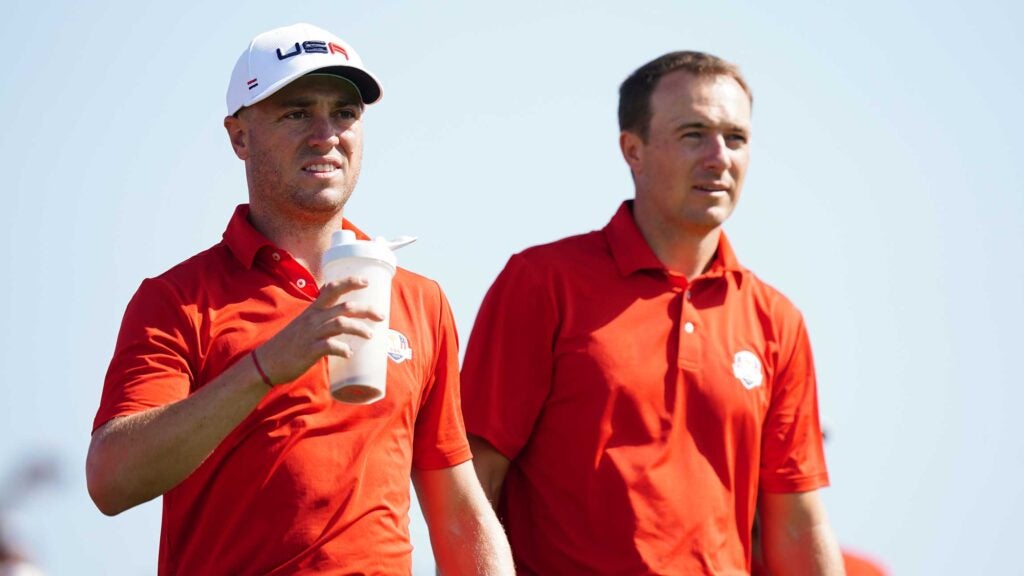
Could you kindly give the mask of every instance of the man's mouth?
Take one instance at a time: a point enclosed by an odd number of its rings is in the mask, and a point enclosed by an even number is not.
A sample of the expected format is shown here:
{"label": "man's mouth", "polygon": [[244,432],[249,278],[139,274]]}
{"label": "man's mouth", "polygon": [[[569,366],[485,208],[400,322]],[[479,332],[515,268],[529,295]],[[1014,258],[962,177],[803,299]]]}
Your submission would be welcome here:
{"label": "man's mouth", "polygon": [[728,192],[728,186],[716,184],[705,184],[703,185],[695,185],[693,188],[698,191],[709,193],[722,192]]}
{"label": "man's mouth", "polygon": [[303,168],[304,171],[309,172],[321,174],[322,173],[332,173],[340,169],[332,164],[313,164]]}

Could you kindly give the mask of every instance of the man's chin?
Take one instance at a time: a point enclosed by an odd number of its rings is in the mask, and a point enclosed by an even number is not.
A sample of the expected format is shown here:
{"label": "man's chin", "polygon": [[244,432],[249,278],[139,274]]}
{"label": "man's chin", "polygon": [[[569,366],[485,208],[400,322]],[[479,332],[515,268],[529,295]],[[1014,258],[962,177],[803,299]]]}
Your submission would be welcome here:
{"label": "man's chin", "polygon": [[310,193],[295,195],[295,204],[305,211],[313,213],[334,213],[343,209],[349,199],[351,194],[337,189],[326,189]]}
{"label": "man's chin", "polygon": [[702,212],[695,220],[707,227],[711,229],[717,228],[724,224],[732,214],[733,208],[730,204],[730,206],[718,206],[712,207]]}

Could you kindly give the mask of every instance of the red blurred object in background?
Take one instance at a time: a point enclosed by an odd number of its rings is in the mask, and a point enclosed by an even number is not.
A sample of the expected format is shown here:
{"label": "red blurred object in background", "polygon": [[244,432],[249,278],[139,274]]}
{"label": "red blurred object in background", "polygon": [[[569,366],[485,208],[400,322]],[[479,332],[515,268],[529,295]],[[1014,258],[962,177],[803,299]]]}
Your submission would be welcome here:
{"label": "red blurred object in background", "polygon": [[843,550],[842,552],[846,576],[889,576],[889,572],[876,562],[862,555]]}

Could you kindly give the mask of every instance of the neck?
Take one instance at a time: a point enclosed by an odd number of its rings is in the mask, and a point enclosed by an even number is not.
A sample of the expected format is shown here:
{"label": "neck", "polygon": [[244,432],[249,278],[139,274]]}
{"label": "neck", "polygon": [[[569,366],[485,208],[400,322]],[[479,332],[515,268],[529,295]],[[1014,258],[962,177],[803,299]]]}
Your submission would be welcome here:
{"label": "neck", "polygon": [[287,251],[294,259],[305,267],[319,284],[323,283],[321,264],[322,257],[329,247],[333,232],[341,229],[343,218],[341,211],[328,217],[298,221],[270,213],[250,206],[249,220],[252,226],[277,246]]}
{"label": "neck", "polygon": [[645,240],[662,264],[669,270],[683,275],[690,281],[707,270],[715,256],[718,247],[721,230],[720,226],[705,230],[690,230],[672,226],[665,226],[660,219],[646,219],[635,211],[634,217]]}

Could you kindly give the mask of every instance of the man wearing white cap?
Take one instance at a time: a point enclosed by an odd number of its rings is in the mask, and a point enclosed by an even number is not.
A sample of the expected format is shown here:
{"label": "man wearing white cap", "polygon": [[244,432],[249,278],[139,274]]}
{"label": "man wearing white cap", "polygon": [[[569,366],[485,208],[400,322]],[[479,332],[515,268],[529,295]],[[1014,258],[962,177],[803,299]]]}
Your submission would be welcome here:
{"label": "man wearing white cap", "polygon": [[390,355],[385,398],[368,406],[335,402],[328,389],[327,357],[351,357],[346,337],[370,338],[367,321],[383,321],[385,311],[363,304],[337,304],[341,295],[368,286],[362,277],[324,283],[320,261],[335,230],[347,229],[366,239],[342,214],[357,180],[361,161],[363,107],[381,99],[381,87],[351,46],[332,34],[304,23],[258,35],[239,58],[228,87],[225,126],[235,153],[245,164],[250,203],[238,207],[219,243],[157,277],[143,281],[125,313],[95,422],[87,463],[88,490],[99,509],[110,516],[159,496],[164,496],[159,574],[410,573],[411,561],[408,521],[410,474],[429,527],[436,560],[443,574],[512,573],[512,561],[504,535],[474,476],[459,407],[457,341],[451,311],[437,283],[399,268],[393,281],[388,339],[401,349]]}

